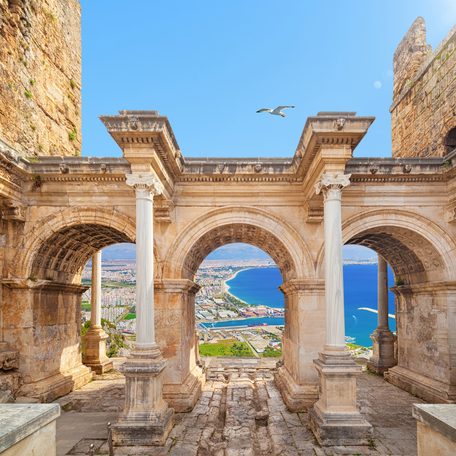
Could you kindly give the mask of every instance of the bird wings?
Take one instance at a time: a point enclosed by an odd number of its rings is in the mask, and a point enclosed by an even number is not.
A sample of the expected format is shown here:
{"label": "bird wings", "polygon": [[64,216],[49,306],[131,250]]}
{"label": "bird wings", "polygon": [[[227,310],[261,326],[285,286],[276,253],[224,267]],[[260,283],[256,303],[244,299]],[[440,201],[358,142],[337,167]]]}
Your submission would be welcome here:
{"label": "bird wings", "polygon": [[295,106],[293,105],[285,105],[283,106],[278,106],[272,111],[278,112],[283,110],[284,109],[295,108]]}

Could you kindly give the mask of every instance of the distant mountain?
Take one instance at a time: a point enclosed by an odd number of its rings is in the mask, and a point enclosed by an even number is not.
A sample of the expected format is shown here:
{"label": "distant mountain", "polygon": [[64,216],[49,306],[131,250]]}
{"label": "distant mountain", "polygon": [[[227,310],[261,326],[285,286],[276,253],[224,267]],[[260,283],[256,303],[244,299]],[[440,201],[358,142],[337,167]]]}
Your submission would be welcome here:
{"label": "distant mountain", "polygon": [[123,244],[117,244],[107,247],[102,250],[102,256],[103,260],[107,261],[118,260],[131,260],[136,258],[136,253],[135,244],[121,243]]}
{"label": "distant mountain", "polygon": [[[221,247],[215,250],[207,256],[207,260],[256,260],[271,259],[270,256],[260,249],[251,245],[242,243],[233,243]],[[135,244],[117,244],[103,249],[103,260],[131,260],[136,258]],[[377,255],[374,251],[365,247],[354,245],[346,245],[343,249],[343,256],[345,260],[367,260],[376,259]]]}
{"label": "distant mountain", "polygon": [[248,244],[240,243],[234,243],[232,244],[228,244],[219,248],[215,250],[206,257],[207,260],[248,260],[271,259],[271,257],[262,250],[258,248]]}

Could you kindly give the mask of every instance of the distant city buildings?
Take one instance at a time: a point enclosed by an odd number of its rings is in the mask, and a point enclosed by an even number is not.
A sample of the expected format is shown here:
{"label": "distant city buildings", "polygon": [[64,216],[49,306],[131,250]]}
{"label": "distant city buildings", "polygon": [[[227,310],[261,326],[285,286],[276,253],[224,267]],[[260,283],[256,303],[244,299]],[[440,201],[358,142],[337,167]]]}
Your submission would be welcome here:
{"label": "distant city buildings", "polygon": [[[275,265],[269,260],[210,260],[202,263],[195,280],[201,287],[195,299],[195,312],[197,329],[199,333],[200,343],[209,343],[231,339],[248,343],[254,354],[261,356],[267,348],[277,350],[281,349],[282,328],[274,326],[217,328],[206,328],[202,323],[239,320],[241,326],[243,318],[284,317],[284,309],[276,309],[261,305],[255,306],[249,305],[230,294],[226,282],[232,278],[238,272],[247,268],[270,267]],[[117,329],[126,335],[135,334],[136,326],[135,299],[136,266],[134,261],[127,260],[103,261],[102,274],[102,318],[116,325]],[[83,295],[82,322],[90,320],[90,306],[91,292],[90,287]],[[91,278],[91,266],[87,265],[82,274],[83,283],[89,286]]]}

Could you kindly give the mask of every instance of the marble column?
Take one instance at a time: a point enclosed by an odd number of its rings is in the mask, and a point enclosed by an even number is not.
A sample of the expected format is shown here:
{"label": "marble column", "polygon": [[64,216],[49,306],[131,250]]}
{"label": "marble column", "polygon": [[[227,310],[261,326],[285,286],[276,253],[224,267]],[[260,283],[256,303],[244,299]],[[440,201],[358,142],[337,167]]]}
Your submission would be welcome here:
{"label": "marble column", "polygon": [[91,299],[91,325],[84,339],[84,348],[83,363],[92,369],[95,373],[102,374],[112,369],[113,365],[111,360],[106,356],[106,341],[108,337],[101,325],[101,273],[102,253],[99,251],[92,256],[92,276]]}
{"label": "marble column", "polygon": [[154,262],[153,239],[153,197],[163,192],[163,186],[154,174],[129,174],[126,183],[134,188],[136,196],[136,342],[129,359],[120,367],[126,378],[125,395],[125,408],[117,423],[112,426],[113,443],[116,454],[141,454],[149,452],[151,446],[163,445],[172,427],[173,411],[163,399],[163,372],[166,363],[155,340],[154,301]]}
{"label": "marble column", "polygon": [[378,326],[371,336],[373,343],[373,354],[368,363],[369,370],[381,375],[391,367],[395,366],[397,362],[394,355],[395,335],[389,330],[388,309],[388,286],[387,263],[383,257],[378,254]]}
{"label": "marble column", "polygon": [[317,195],[322,193],[324,198],[325,286],[326,321],[326,342],[323,352],[319,353],[319,357],[314,363],[319,376],[320,386],[320,397],[310,412],[310,425],[319,443],[323,445],[367,445],[372,431],[370,424],[360,415],[356,400],[356,376],[361,373],[361,367],[356,364],[346,349],[345,342],[342,243],[341,205],[342,189],[350,184],[349,175],[333,173],[324,173],[316,186]]}

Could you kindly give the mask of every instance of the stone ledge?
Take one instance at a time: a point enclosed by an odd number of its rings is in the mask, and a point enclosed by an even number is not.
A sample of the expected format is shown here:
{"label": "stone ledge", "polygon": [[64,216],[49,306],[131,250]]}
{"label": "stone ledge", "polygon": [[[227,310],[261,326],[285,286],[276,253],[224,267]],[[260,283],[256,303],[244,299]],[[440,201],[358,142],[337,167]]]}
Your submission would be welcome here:
{"label": "stone ledge", "polygon": [[395,366],[387,370],[384,374],[385,380],[403,390],[428,402],[447,403],[453,402],[456,398],[456,389],[452,386],[447,384],[424,376],[401,366]]}
{"label": "stone ledge", "polygon": [[11,447],[25,438],[39,430],[59,417],[60,413],[60,406],[57,404],[5,404],[0,406],[0,453]]}
{"label": "stone ledge", "polygon": [[456,443],[456,404],[414,404],[412,412],[414,418],[418,421],[426,424],[452,441]]}

